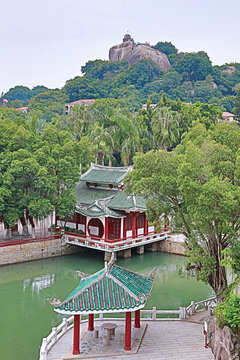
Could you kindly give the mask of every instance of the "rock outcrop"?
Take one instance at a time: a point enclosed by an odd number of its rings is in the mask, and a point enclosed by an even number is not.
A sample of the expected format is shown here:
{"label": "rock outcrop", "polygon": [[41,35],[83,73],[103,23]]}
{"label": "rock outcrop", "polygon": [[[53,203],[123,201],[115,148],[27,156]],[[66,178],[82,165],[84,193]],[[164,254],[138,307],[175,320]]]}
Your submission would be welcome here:
{"label": "rock outcrop", "polygon": [[231,329],[226,326],[222,329],[219,328],[215,321],[214,321],[210,343],[214,357],[217,360],[240,360],[240,336],[234,335]]}
{"label": "rock outcrop", "polygon": [[126,60],[130,66],[131,65],[143,59],[147,59],[151,60],[159,66],[161,70],[165,72],[170,69],[171,65],[166,55],[160,51],[153,48],[147,44],[136,44],[129,34],[126,34],[123,39],[123,42],[110,48],[109,53],[109,61],[114,62],[122,60]]}
{"label": "rock outcrop", "polygon": [[229,75],[233,75],[231,74],[233,73],[237,70],[236,67],[232,66],[228,66],[223,70],[220,72],[225,73]]}

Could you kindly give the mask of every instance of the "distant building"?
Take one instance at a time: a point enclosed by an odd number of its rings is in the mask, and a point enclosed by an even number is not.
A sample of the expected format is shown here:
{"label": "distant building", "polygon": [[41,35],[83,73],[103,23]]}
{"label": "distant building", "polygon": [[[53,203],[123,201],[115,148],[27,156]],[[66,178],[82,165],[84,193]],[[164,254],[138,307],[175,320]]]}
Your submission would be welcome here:
{"label": "distant building", "polygon": [[0,98],[0,106],[3,106],[8,104],[8,100],[4,98]]}
{"label": "distant building", "polygon": [[13,110],[19,111],[23,113],[27,113],[28,109],[27,105],[26,107],[22,107],[16,108]]}
{"label": "distant building", "polygon": [[[156,109],[157,105],[158,104],[149,104],[149,105],[154,111]],[[143,110],[147,110],[147,106],[149,106],[147,104],[143,104],[142,107]]]}
{"label": "distant building", "polygon": [[68,115],[72,107],[76,105],[82,105],[87,106],[93,104],[95,101],[95,99],[81,99],[70,103],[66,103],[65,106],[65,114]]}
{"label": "distant building", "polygon": [[230,122],[234,120],[234,117],[235,115],[231,113],[227,112],[223,112],[222,115],[223,120],[227,122]]}

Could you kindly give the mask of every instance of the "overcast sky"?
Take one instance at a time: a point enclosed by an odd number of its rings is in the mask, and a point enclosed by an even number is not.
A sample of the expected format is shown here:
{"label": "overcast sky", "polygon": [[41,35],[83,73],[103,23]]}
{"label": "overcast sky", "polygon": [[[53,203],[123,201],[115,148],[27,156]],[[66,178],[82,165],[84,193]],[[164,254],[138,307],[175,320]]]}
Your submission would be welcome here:
{"label": "overcast sky", "polygon": [[181,51],[206,51],[214,64],[222,65],[227,62],[240,62],[240,23],[239,19],[240,9],[240,0],[123,0],[119,1],[111,0],[0,0],[0,92],[7,92],[9,88],[19,85],[24,85],[31,88],[37,85],[44,85],[50,88],[62,87],[67,80],[80,74],[80,69],[88,60],[103,59],[108,59],[108,51],[110,47],[121,42],[124,35],[128,30],[136,42],[150,42],[153,46],[159,41],[170,41]]}

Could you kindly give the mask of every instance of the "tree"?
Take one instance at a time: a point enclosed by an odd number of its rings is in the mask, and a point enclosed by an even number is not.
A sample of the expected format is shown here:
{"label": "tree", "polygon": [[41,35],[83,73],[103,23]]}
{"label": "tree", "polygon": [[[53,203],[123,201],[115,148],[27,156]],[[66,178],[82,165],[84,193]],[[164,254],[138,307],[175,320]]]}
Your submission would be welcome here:
{"label": "tree", "polygon": [[234,113],[236,117],[235,116],[235,121],[236,119],[239,123],[240,121],[240,91],[239,91],[236,97],[236,105],[234,109],[233,110]]}
{"label": "tree", "polygon": [[0,179],[0,221],[3,222],[10,238],[11,228],[19,218],[22,224],[24,236],[28,234],[27,220],[29,220],[33,229],[35,227],[33,218],[43,219],[52,212],[55,208],[58,215],[62,217],[69,216],[74,212],[76,200],[75,187],[80,175],[80,164],[83,171],[87,169],[93,159],[91,155],[91,147],[89,139],[82,137],[80,141],[76,141],[72,140],[71,134],[65,131],[60,131],[52,126],[46,127],[41,136],[35,129],[30,122],[23,122],[19,123],[6,118],[0,120],[1,124],[0,129],[0,166],[1,170]]}
{"label": "tree", "polygon": [[64,103],[66,102],[67,98],[66,94],[62,90],[56,89],[54,90],[49,90],[45,92],[37,94],[32,98],[31,99],[29,103],[29,110],[34,113],[34,112],[38,111],[38,113],[41,113],[41,117],[45,119],[47,123],[48,122],[52,121],[51,120],[54,116],[63,114],[64,110]]}
{"label": "tree", "polygon": [[192,82],[198,81],[205,80],[206,76],[212,73],[212,68],[211,63],[208,57],[204,56],[202,56],[202,52],[198,53],[194,54],[195,53],[187,53],[181,58],[176,62],[175,69],[178,72],[183,75],[185,80],[188,81],[194,81]]}
{"label": "tree", "polygon": [[208,130],[201,124],[196,124],[190,131],[175,151],[170,152],[162,151],[150,152],[142,156],[135,157],[133,171],[128,175],[126,180],[128,192],[144,195],[147,200],[148,220],[154,220],[159,219],[163,213],[170,216],[172,230],[184,233],[186,237],[186,246],[189,262],[187,269],[212,287],[218,298],[220,298],[227,286],[227,280],[225,268],[222,263],[223,257],[223,250],[229,246],[240,230],[240,192],[239,175],[239,142],[237,148],[222,144],[219,138],[222,129],[226,130],[233,141],[236,134],[240,135],[240,128],[234,124],[217,124],[214,130]]}
{"label": "tree", "polygon": [[32,90],[27,87],[23,86],[16,86],[13,88],[11,88],[8,92],[4,94],[4,97],[10,101],[11,103],[16,100],[21,101],[22,105],[20,106],[24,106],[28,105],[30,99],[34,96],[41,92],[44,92],[48,90],[48,88],[44,86],[37,86],[32,89]]}
{"label": "tree", "polygon": [[180,117],[178,113],[173,111],[167,107],[161,107],[156,109],[153,115],[152,120],[152,127],[153,137],[157,146],[161,149],[165,149],[170,147],[177,142],[179,135],[179,127]]}
{"label": "tree", "polygon": [[175,54],[176,55],[178,51],[174,45],[170,42],[158,42],[154,47],[155,49],[160,51],[166,54],[167,56],[171,54]]}

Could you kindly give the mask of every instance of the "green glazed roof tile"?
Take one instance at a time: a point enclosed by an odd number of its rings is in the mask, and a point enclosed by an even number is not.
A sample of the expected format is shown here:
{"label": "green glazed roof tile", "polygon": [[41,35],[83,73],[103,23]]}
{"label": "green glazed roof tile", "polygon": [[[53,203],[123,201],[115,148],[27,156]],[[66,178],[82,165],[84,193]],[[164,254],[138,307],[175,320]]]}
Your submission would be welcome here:
{"label": "green glazed roof tile", "polygon": [[85,182],[78,182],[76,188],[76,199],[77,203],[89,205],[91,204],[96,200],[101,199],[105,199],[115,195],[122,190],[99,189],[101,188],[88,188],[88,187]]}
{"label": "green glazed roof tile", "polygon": [[132,309],[137,307],[141,307],[145,304],[153,286],[153,278],[134,273],[111,263],[110,265],[89,277],[81,280],[79,284],[71,293],[62,304],[54,308],[57,310],[65,311],[78,312],[107,311]]}
{"label": "green glazed roof tile", "polygon": [[123,191],[119,191],[107,204],[108,207],[112,209],[126,210],[131,209],[146,210],[146,203],[144,198],[140,196],[129,196]]}
{"label": "green glazed roof tile", "polygon": [[131,169],[131,167],[113,167],[103,166],[95,164],[92,163],[90,168],[87,172],[82,175],[81,180],[87,182],[91,183],[108,184],[116,185],[121,184],[124,177]]}

